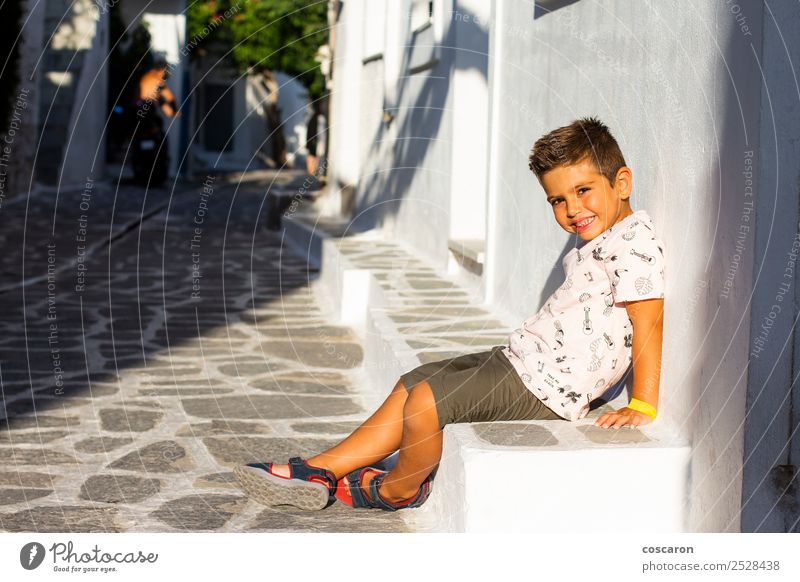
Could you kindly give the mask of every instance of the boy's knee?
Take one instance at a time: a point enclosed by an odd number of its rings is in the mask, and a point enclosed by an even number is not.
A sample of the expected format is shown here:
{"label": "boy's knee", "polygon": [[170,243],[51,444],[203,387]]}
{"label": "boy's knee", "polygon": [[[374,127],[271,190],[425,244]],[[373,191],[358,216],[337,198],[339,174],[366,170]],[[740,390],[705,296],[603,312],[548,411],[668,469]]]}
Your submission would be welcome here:
{"label": "boy's knee", "polygon": [[404,423],[409,429],[420,428],[426,428],[435,424],[438,429],[438,415],[436,409],[436,405],[434,396],[429,384],[424,381],[411,388],[403,410]]}

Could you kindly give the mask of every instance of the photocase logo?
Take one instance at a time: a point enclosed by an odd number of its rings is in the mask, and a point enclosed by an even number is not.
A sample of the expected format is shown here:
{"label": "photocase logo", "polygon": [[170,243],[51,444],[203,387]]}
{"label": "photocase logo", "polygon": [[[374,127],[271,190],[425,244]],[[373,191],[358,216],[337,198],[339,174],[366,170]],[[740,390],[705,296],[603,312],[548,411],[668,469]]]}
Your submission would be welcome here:
{"label": "photocase logo", "polygon": [[45,557],[45,549],[43,545],[37,542],[30,542],[23,546],[20,552],[20,562],[23,568],[27,570],[33,570],[40,566]]}

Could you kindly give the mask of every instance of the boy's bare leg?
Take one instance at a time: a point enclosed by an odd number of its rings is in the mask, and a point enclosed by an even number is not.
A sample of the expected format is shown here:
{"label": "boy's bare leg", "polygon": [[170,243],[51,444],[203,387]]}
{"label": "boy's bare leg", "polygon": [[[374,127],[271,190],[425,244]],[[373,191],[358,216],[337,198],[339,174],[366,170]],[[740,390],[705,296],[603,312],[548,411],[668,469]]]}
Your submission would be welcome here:
{"label": "boy's bare leg", "polygon": [[[415,497],[422,483],[441,460],[443,436],[440,426],[434,398],[428,383],[423,382],[413,387],[404,405],[404,416],[399,458],[395,466],[383,480],[379,492],[384,499],[391,502],[399,502]],[[361,487],[369,496],[369,483],[376,473],[365,474]]]}
{"label": "boy's bare leg", "polygon": [[[309,465],[324,468],[333,472],[337,479],[357,469],[368,466],[385,458],[400,447],[403,434],[403,410],[409,394],[401,379],[381,406],[356,430],[337,445],[317,455],[306,460]],[[286,477],[290,476],[288,465],[273,465],[273,473]]]}

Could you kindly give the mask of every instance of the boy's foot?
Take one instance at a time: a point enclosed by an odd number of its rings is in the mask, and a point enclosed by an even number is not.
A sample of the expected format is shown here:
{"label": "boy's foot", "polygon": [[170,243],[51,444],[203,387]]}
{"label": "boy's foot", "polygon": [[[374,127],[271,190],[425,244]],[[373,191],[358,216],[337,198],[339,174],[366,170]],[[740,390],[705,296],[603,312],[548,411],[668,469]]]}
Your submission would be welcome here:
{"label": "boy's foot", "polygon": [[[354,472],[342,478],[338,483],[335,497],[340,501],[352,507],[361,508],[376,508],[391,511],[406,508],[415,508],[421,506],[430,495],[432,487],[433,473],[427,477],[420,487],[416,494],[407,499],[386,497],[380,492],[380,488],[389,473],[369,467]],[[355,483],[355,479],[359,479],[359,483]]]}
{"label": "boy's foot", "polygon": [[[368,500],[372,501],[370,490],[370,483],[375,476],[383,472],[376,469],[368,468],[361,479],[360,488],[363,494]],[[271,464],[271,473],[288,479],[290,474],[290,469],[288,464]],[[350,501],[342,500],[347,504],[352,506],[352,499],[349,490],[349,482],[346,475],[339,481],[345,486],[339,490],[344,490],[345,494]],[[337,498],[342,499],[338,494]]]}
{"label": "boy's foot", "polygon": [[290,470],[288,464],[276,464],[272,463],[271,466],[271,473],[285,478],[290,478]]}
{"label": "boy's foot", "polygon": [[[364,470],[359,487],[363,496],[371,502],[373,501],[370,490],[370,484],[372,479],[383,472],[372,468],[368,468]],[[350,489],[350,483],[348,476],[344,476],[339,482],[337,488],[336,498],[349,506],[353,506],[353,501]]]}
{"label": "boy's foot", "polygon": [[299,458],[292,458],[289,465],[274,465],[270,463],[255,463],[234,467],[234,474],[242,490],[255,500],[267,506],[290,505],[308,510],[317,510],[325,508],[331,501],[336,488],[336,480],[334,474],[324,469],[311,466]]}

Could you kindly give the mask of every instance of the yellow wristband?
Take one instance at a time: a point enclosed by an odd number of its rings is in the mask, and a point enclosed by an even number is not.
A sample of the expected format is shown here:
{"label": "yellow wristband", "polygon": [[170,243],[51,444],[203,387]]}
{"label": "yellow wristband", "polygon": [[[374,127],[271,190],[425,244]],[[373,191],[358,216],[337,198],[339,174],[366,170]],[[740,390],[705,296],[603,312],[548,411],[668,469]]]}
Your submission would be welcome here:
{"label": "yellow wristband", "polygon": [[649,404],[633,397],[627,407],[631,409],[636,411],[641,412],[651,417],[651,419],[655,419],[657,412],[656,408]]}

